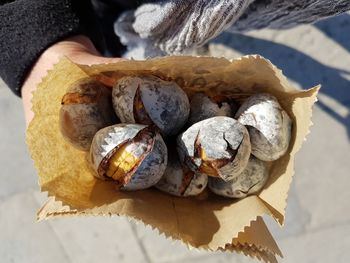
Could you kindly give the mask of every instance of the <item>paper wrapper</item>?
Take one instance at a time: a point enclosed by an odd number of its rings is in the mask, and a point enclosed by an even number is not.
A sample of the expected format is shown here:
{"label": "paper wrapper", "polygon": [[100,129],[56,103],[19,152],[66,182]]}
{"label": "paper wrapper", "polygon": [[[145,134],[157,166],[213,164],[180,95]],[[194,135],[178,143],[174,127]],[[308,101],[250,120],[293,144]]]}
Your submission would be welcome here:
{"label": "paper wrapper", "polygon": [[[319,87],[303,91],[293,88],[279,70],[269,61],[259,56],[247,56],[232,61],[222,58],[198,57],[168,57],[143,61],[127,61],[113,64],[90,66],[79,66],[63,58],[47,75],[34,93],[32,102],[35,116],[27,131],[27,142],[40,179],[41,190],[48,192],[49,200],[38,213],[38,218],[43,219],[60,216],[101,215],[124,215],[143,222],[157,229],[167,237],[180,240],[189,246],[213,251],[220,250],[238,251],[271,262],[276,262],[276,255],[282,256],[279,249],[261,218],[264,215],[270,215],[283,225],[289,186],[293,176],[294,156],[301,146],[309,130],[311,122],[312,109]],[[86,159],[86,154],[72,147],[63,139],[58,126],[60,102],[70,84],[81,78],[92,76],[110,86],[123,75],[146,75],[155,75],[163,79],[176,81],[190,96],[195,92],[204,91],[208,93],[225,95],[240,100],[258,92],[267,92],[276,96],[282,106],[293,120],[292,138],[288,152],[281,158],[271,163],[269,180],[259,195],[255,195],[239,200],[228,199],[216,196],[208,191],[195,198],[180,198],[167,195],[155,189],[132,192],[117,192],[113,182],[97,180],[89,169]]]}

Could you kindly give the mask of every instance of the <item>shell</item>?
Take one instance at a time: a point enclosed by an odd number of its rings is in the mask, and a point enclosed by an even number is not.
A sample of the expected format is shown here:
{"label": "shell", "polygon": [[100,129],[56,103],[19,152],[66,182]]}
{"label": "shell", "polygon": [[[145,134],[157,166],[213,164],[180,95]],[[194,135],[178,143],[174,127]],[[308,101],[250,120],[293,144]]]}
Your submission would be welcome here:
{"label": "shell", "polygon": [[100,83],[90,78],[85,78],[74,83],[69,88],[62,100],[62,106],[59,115],[59,122],[60,130],[64,138],[76,148],[85,151],[89,151],[92,140],[96,132],[102,128],[118,122],[118,121],[113,111],[111,100],[111,91]]}
{"label": "shell", "polygon": [[197,93],[191,98],[190,105],[190,114],[188,122],[189,126],[200,121],[213,117],[218,116],[222,116],[233,117],[233,112],[232,112],[230,104],[226,102],[222,102],[220,107],[218,103],[217,103],[213,101],[206,95],[202,93]]}
{"label": "shell", "polygon": [[121,122],[126,123],[135,123],[134,114],[133,112],[134,108],[134,100],[137,90],[142,83],[142,79],[135,77],[122,77],[114,86],[112,92],[112,97],[113,107],[115,111]]}
{"label": "shell", "polygon": [[[249,135],[247,129],[237,121],[228,117],[219,116],[207,119],[194,124],[183,133],[178,136],[177,141],[177,148],[181,162],[189,167],[192,171],[197,172],[205,173],[210,176],[216,176],[226,181],[230,180],[239,175],[245,168],[247,164],[251,150]],[[210,166],[210,173],[204,168]],[[204,151],[206,158],[201,155]]]}
{"label": "shell", "polygon": [[249,195],[254,194],[258,192],[263,188],[266,183],[269,176],[267,168],[264,162],[258,159],[251,155],[248,164],[245,170],[237,177],[227,182],[218,178],[209,178],[208,186],[215,194],[227,197],[234,198],[243,198]]}
{"label": "shell", "polygon": [[137,190],[149,188],[157,183],[161,178],[166,168],[167,162],[167,148],[160,134],[153,129],[145,125],[135,124],[116,124],[118,125],[109,126],[97,132],[93,140],[90,151],[90,160],[92,168],[96,171],[96,176],[101,179],[113,179],[108,177],[106,173],[109,167],[109,162],[119,148],[129,142],[130,147],[142,138],[148,137],[146,141],[145,139],[147,149],[134,147],[134,155],[140,158],[140,163],[129,174],[125,174],[122,180],[117,182],[120,190]]}
{"label": "shell", "polygon": [[[147,124],[148,125],[153,124],[157,126],[163,135],[168,136],[177,134],[187,121],[190,110],[189,101],[186,94],[175,82],[165,81],[153,76],[141,77],[128,76],[121,79],[114,85],[112,94],[113,104],[116,113],[122,122]],[[140,102],[140,108],[138,106]]]}
{"label": "shell", "polygon": [[261,93],[262,94],[257,94],[250,97],[242,104],[235,117],[241,123],[247,126],[250,136],[252,148],[252,154],[263,161],[271,161],[276,160],[285,154],[288,149],[291,137],[292,121],[286,112],[284,111],[275,97],[269,94]]}
{"label": "shell", "polygon": [[199,173],[195,173],[186,168],[182,166],[178,158],[176,153],[169,157],[168,164],[164,174],[160,181],[155,185],[156,188],[162,191],[172,195],[179,196],[194,196],[200,194],[205,188],[207,184],[208,180],[207,175]]}
{"label": "shell", "polygon": [[[90,150],[90,158],[92,167],[95,171],[99,171],[99,168],[103,160],[108,160],[113,150],[126,141],[131,140],[142,130],[147,127],[146,125],[134,124],[126,124],[123,123],[103,128],[96,133],[93,139]],[[107,178],[103,175],[105,171],[101,171],[96,174],[102,179],[106,179]]]}
{"label": "shell", "polygon": [[153,149],[142,162],[138,169],[135,172],[128,183],[122,187],[122,190],[132,191],[133,190],[145,189],[150,187],[158,183],[158,182],[162,177],[165,171],[167,164],[167,148],[163,140],[159,134],[156,134],[155,140],[154,144]]}

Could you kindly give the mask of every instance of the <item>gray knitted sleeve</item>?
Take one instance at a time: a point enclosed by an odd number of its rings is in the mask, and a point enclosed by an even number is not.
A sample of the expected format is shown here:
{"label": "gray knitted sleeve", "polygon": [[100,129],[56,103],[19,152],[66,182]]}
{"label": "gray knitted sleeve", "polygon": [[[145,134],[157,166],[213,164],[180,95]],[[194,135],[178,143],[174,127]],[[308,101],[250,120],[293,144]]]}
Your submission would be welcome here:
{"label": "gray knitted sleeve", "polygon": [[194,46],[200,46],[230,26],[242,15],[244,11],[253,0],[167,0],[141,5],[137,10],[126,13],[119,18],[115,25],[115,31],[123,43],[127,45],[129,49],[146,49],[145,56],[159,55],[163,53],[168,54],[178,54]]}
{"label": "gray knitted sleeve", "polygon": [[149,4],[141,6],[135,13],[135,20],[133,24],[134,31],[139,34],[141,38],[149,38],[166,53],[179,53],[190,47],[202,45],[210,39],[216,36],[235,22],[251,2],[246,0],[177,0],[173,0],[160,4]]}
{"label": "gray knitted sleeve", "polygon": [[151,57],[168,54],[180,54],[191,48],[201,46],[225,30],[232,31],[245,31],[267,27],[280,29],[287,28],[303,23],[310,23],[325,17],[341,13],[350,9],[350,0],[253,0],[164,0],[141,5],[138,9],[124,13],[115,24],[115,31],[123,44],[127,45],[129,52],[127,56],[137,58]]}
{"label": "gray knitted sleeve", "polygon": [[283,0],[256,0],[248,7],[243,15],[239,19],[230,29],[230,31],[246,31],[265,28],[267,27],[275,29],[283,29],[290,28],[299,24],[304,24],[311,23],[323,18],[336,15],[344,12],[350,9],[350,0],[291,0],[287,1]]}

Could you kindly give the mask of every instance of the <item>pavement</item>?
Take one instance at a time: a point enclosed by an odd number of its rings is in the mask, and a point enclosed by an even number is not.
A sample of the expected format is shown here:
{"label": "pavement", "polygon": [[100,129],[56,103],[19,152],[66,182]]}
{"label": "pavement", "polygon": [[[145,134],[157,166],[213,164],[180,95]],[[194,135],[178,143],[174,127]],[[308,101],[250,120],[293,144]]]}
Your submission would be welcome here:
{"label": "pavement", "polygon": [[[350,14],[345,14],[311,25],[305,25],[284,31],[266,30],[251,32],[245,35],[224,34],[212,41],[208,48],[212,55],[233,58],[245,54],[257,53],[266,57],[283,70],[292,83],[301,88],[309,88],[319,83],[323,85],[313,117],[313,127],[296,159],[295,174],[289,195],[285,226],[281,228],[270,218],[265,219],[285,257],[279,262],[324,263],[332,262],[343,263],[350,263],[350,142]],[[8,90],[3,82],[0,82],[0,211],[0,263],[29,263],[64,262],[81,263],[100,262],[143,262],[166,263],[179,262],[224,263],[229,262],[244,263],[257,261],[241,255],[226,253],[213,253],[194,250],[189,250],[179,242],[169,241],[152,229],[120,217],[104,218],[78,218],[50,220],[38,223],[35,220],[37,211],[45,199],[45,194],[40,194],[36,174],[25,144],[25,129],[21,101]]]}

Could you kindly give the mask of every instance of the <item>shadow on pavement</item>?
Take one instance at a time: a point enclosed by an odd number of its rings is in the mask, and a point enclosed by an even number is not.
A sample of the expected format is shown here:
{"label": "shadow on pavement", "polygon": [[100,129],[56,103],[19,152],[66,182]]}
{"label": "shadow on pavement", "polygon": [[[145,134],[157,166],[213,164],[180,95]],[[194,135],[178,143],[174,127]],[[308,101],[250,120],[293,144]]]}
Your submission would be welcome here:
{"label": "shadow on pavement", "polygon": [[330,38],[337,42],[337,43],[350,52],[350,14],[343,14],[341,15],[329,18],[325,20],[319,21],[313,25],[317,28]]}
{"label": "shadow on pavement", "polygon": [[[283,70],[283,73],[290,79],[298,83],[304,88],[310,88],[318,84],[323,84],[320,92],[335,100],[350,111],[350,81],[343,77],[345,71],[340,69],[324,65],[311,57],[295,49],[288,46],[270,41],[243,35],[230,33],[224,33],[211,42],[224,45],[238,51],[243,54],[259,54],[272,61],[278,67]],[[319,101],[317,105],[334,118],[340,123],[346,127],[349,139],[350,141],[350,114],[348,113],[345,117],[339,114],[332,108]],[[345,37],[340,41],[350,49],[349,41]],[[350,15],[346,19],[350,24]],[[339,34],[344,34],[347,32],[339,32]],[[322,23],[327,23],[327,21],[322,21]]]}

